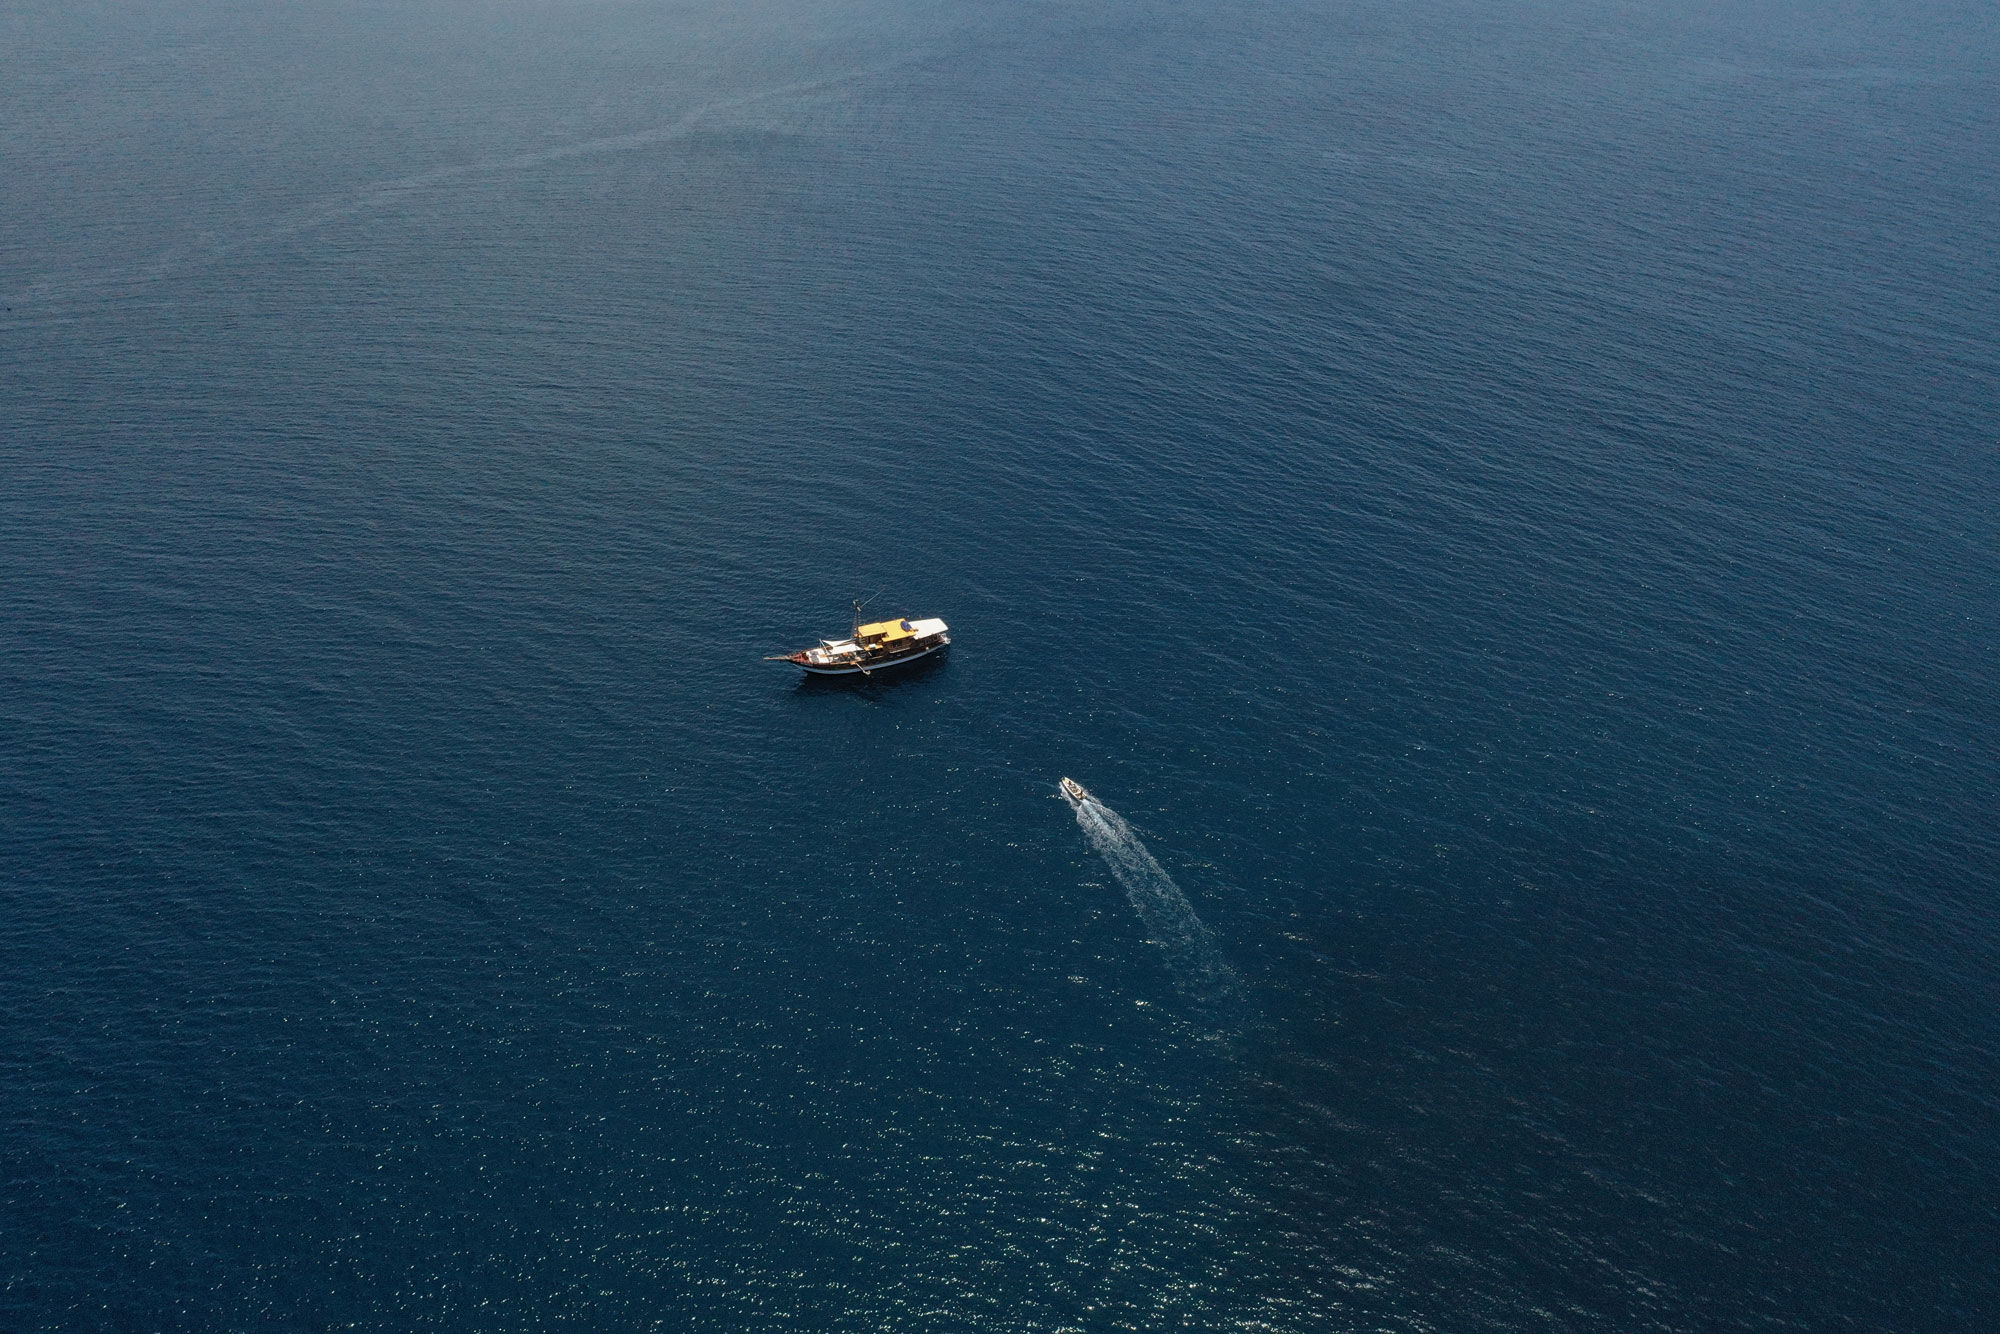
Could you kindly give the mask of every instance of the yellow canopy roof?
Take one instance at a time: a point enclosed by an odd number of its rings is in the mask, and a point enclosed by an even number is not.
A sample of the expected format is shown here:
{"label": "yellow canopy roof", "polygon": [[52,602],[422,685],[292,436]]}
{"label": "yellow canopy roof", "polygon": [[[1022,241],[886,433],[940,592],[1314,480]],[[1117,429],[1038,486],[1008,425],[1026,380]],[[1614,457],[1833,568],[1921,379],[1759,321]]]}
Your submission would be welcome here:
{"label": "yellow canopy roof", "polygon": [[860,626],[857,631],[857,637],[864,638],[880,637],[885,640],[892,641],[913,636],[914,632],[907,627],[903,620],[877,622]]}

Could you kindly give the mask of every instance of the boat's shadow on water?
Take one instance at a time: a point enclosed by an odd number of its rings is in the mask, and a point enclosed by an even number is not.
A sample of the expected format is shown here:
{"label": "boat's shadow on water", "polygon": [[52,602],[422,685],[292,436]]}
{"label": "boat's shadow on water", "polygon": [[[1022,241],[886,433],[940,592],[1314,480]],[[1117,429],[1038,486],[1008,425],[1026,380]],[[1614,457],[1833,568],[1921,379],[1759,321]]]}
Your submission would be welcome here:
{"label": "boat's shadow on water", "polygon": [[948,662],[948,652],[937,652],[904,666],[891,667],[868,675],[858,674],[831,676],[804,673],[792,689],[795,697],[835,695],[859,695],[872,698],[880,697],[898,688],[932,680],[943,672]]}

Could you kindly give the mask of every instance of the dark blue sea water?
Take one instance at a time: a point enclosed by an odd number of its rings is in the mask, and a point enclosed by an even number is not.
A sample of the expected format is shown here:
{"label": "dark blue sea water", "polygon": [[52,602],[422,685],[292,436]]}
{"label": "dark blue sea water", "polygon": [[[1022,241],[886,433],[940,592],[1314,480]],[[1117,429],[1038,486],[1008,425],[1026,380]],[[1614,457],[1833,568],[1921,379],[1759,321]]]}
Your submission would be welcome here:
{"label": "dark blue sea water", "polygon": [[[1981,1330],[2000,1316],[2000,30],[1990,4],[1412,3],[554,3],[24,3],[0,15],[0,1329],[537,1329],[956,1331]],[[806,683],[761,658],[845,628],[850,599],[883,590],[870,611],[948,618],[949,660],[854,686]],[[1065,773],[1090,786],[1138,842],[1102,848],[1054,792]]]}

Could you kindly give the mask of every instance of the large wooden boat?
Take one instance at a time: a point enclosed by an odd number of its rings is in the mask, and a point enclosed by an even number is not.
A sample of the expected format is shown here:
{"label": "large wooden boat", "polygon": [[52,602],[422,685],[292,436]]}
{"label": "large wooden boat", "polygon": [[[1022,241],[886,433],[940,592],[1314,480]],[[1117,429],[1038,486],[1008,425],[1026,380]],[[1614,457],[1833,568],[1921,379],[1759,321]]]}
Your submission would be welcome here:
{"label": "large wooden boat", "polygon": [[945,621],[936,618],[884,620],[866,624],[860,623],[857,603],[855,623],[848,639],[826,640],[811,648],[766,659],[791,663],[814,675],[866,675],[914,662],[947,648],[950,642]]}

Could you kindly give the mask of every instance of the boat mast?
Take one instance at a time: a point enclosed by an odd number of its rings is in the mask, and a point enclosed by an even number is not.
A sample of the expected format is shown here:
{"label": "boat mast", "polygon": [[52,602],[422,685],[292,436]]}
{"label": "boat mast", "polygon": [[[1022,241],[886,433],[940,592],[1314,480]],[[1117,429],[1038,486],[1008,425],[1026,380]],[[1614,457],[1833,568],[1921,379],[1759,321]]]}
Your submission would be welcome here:
{"label": "boat mast", "polygon": [[863,608],[881,595],[882,590],[878,590],[878,592],[866,599],[858,599],[853,602],[854,613],[851,633],[851,637],[858,642],[859,632]]}

